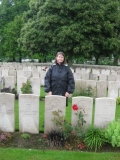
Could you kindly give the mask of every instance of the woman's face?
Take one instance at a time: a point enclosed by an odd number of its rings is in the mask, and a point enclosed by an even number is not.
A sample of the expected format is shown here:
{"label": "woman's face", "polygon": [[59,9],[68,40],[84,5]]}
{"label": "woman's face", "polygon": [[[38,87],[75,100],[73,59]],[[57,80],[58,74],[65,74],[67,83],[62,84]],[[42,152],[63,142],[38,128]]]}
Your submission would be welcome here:
{"label": "woman's face", "polygon": [[62,54],[58,54],[58,56],[56,58],[58,64],[61,64],[64,60],[64,56]]}

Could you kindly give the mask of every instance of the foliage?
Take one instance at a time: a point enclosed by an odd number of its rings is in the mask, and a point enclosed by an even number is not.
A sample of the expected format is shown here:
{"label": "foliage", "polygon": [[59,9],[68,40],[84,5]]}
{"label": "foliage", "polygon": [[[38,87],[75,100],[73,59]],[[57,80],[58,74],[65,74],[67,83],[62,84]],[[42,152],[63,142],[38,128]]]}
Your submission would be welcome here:
{"label": "foliage", "polygon": [[22,133],[20,137],[24,139],[30,139],[30,135],[26,133],[23,133],[23,135]]}
{"label": "foliage", "polygon": [[67,141],[65,141],[64,147],[66,148],[64,149],[71,150],[76,150],[74,149],[81,150],[85,150],[83,149],[87,148],[82,138],[75,135],[71,133],[67,139]]}
{"label": "foliage", "polygon": [[[7,61],[15,61],[19,59],[21,62],[21,58],[27,56],[32,59],[35,57],[41,61],[51,60],[56,52],[60,50],[64,51],[69,62],[70,65],[73,59],[80,59],[80,63],[85,61],[86,58],[90,60],[95,56],[95,63],[98,64],[99,57],[111,57],[112,54],[114,58],[114,65],[117,64],[117,60],[119,56],[120,44],[119,33],[120,19],[119,0],[114,1],[112,0],[96,0],[85,1],[81,0],[77,1],[71,0],[72,1],[66,0],[67,1],[61,0],[60,1],[54,0],[48,0],[44,1],[40,0],[1,0],[0,9],[0,59],[7,58]],[[22,20],[20,24],[20,19]]]}
{"label": "foliage", "polygon": [[19,36],[19,35],[21,28],[23,22],[20,22],[20,17],[22,20],[22,15],[24,11],[28,10],[28,4],[30,0],[2,0],[0,6],[0,57],[2,60],[7,58],[7,60],[11,60],[12,62],[20,53],[18,52],[22,50],[19,48],[17,48],[17,39]]}
{"label": "foliage", "polygon": [[58,128],[58,130],[60,130],[63,135],[64,139],[66,140],[73,130],[72,126],[71,125],[65,118],[65,117],[60,115],[60,113],[63,111],[59,110],[58,111],[54,111],[52,112],[54,116],[53,120],[52,120]]}
{"label": "foliage", "polygon": [[[78,109],[79,109],[77,105],[78,104],[74,104],[72,107],[73,111],[75,111],[75,114],[77,117],[78,118],[77,123],[74,127],[75,134],[79,137],[81,136],[82,138],[83,133],[83,129],[84,123],[86,123],[85,119],[84,121],[84,116],[82,112],[83,111],[79,111],[78,113]],[[83,112],[85,112],[84,109]]]}
{"label": "foliage", "polygon": [[120,105],[120,97],[117,97],[116,102],[117,105]]}
{"label": "foliage", "polygon": [[54,147],[59,147],[64,145],[64,137],[62,132],[60,131],[52,130],[52,131],[47,134],[47,135],[49,146]]}
{"label": "foliage", "polygon": [[73,97],[80,96],[93,97],[94,95],[94,91],[92,87],[90,86],[88,86],[87,89],[85,89],[81,87],[80,89],[73,93]]}
{"label": "foliage", "polygon": [[[76,111],[78,110],[78,107],[75,103],[72,107],[73,110],[77,112],[75,113],[78,118],[77,123],[77,125],[73,127],[72,127],[71,123],[68,122],[65,118],[65,117],[60,115],[62,111],[61,110],[55,111],[52,112],[54,116],[53,121],[57,127],[57,129],[51,133],[57,134],[55,135],[59,134],[60,135],[56,137],[62,137],[62,139],[64,143],[65,148],[69,150],[72,150],[76,148],[79,149],[84,149],[85,147],[84,143],[81,138],[83,134],[83,126],[85,122],[85,120],[84,120],[82,112],[80,112]],[[57,140],[59,139],[61,138],[57,138]],[[56,143],[58,142],[53,142]],[[54,139],[55,141],[55,138]]]}
{"label": "foliage", "polygon": [[119,4],[120,4],[119,0],[114,1],[112,0],[100,0],[94,1],[96,0],[84,1],[82,0],[78,1],[70,0],[72,1],[66,0],[67,1],[61,0],[59,1],[55,0],[51,1],[51,0],[42,1],[36,0],[31,0],[29,4],[30,9],[25,13],[24,12],[24,17],[25,23],[21,31],[21,36],[20,34],[19,42],[20,46],[27,50],[32,54],[39,52],[40,58],[44,52],[47,57],[48,52],[52,54],[58,50],[63,50],[66,54],[68,60],[71,61],[74,55],[74,58],[81,57],[92,59],[92,56],[94,56],[96,61],[95,63],[98,64],[98,60],[101,56],[105,57],[105,56],[109,57],[113,54],[117,58],[120,48],[119,29],[120,21],[119,19],[120,15]]}
{"label": "foliage", "polygon": [[22,48],[18,47],[18,42],[17,40],[20,34],[21,29],[23,24],[23,21],[22,16],[16,16],[13,21],[8,23],[4,28],[4,37],[3,48],[5,52],[5,57],[6,57],[8,61],[15,61],[19,59],[20,63],[21,61],[22,56],[24,56],[23,54],[24,52],[20,49]]}
{"label": "foliage", "polygon": [[100,149],[106,141],[104,131],[103,129],[95,127],[96,126],[92,126],[88,127],[88,128],[85,134],[84,141],[87,147],[91,149],[94,149],[96,153],[97,149]]}
{"label": "foliage", "polygon": [[22,94],[32,94],[32,90],[31,81],[29,80],[27,80],[27,82],[22,84],[21,90]]}
{"label": "foliage", "polygon": [[120,147],[120,121],[114,121],[110,123],[109,124],[107,128],[106,127],[105,136],[106,138],[108,143],[110,143],[113,147],[117,146],[115,147]]}
{"label": "foliage", "polygon": [[113,63],[113,58],[109,57],[100,57],[98,63],[100,65],[112,65]]}
{"label": "foliage", "polygon": [[10,133],[2,132],[4,133],[0,133],[0,142],[8,140],[10,137],[11,139],[11,134]]}

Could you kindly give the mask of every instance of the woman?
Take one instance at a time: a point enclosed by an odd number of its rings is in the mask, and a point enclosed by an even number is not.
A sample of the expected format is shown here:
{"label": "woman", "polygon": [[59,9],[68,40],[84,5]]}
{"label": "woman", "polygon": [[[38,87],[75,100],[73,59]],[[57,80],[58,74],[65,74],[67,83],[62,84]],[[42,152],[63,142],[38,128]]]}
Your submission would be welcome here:
{"label": "woman", "polygon": [[[56,56],[55,62],[48,70],[45,77],[45,80],[44,89],[46,93],[47,91],[48,95],[57,95],[66,96],[64,97],[68,98],[70,93],[71,95],[74,91],[75,84],[73,75],[71,70],[66,63],[64,53],[62,52],[58,52]],[[67,103],[66,101],[66,105],[67,107]]]}

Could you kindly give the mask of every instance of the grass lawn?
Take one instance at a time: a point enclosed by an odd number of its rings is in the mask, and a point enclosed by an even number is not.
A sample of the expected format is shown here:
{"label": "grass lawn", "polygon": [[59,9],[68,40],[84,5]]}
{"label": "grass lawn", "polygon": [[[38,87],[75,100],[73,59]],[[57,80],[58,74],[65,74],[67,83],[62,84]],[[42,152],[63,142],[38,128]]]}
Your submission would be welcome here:
{"label": "grass lawn", "polygon": [[9,148],[7,149],[2,149],[1,147],[0,152],[0,160],[120,160],[120,153],[101,153],[85,152],[66,151],[58,151],[44,150],[46,151],[38,150],[22,149],[13,149]]}

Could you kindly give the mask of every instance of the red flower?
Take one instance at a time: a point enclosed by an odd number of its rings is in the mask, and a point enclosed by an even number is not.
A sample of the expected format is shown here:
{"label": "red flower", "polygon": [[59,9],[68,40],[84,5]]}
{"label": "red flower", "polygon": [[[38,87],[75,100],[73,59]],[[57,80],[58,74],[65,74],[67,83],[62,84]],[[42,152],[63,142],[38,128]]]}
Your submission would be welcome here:
{"label": "red flower", "polygon": [[47,138],[47,135],[45,134],[44,133],[43,138]]}
{"label": "red flower", "polygon": [[78,109],[77,103],[76,105],[75,103],[72,107],[72,109],[77,111]]}

